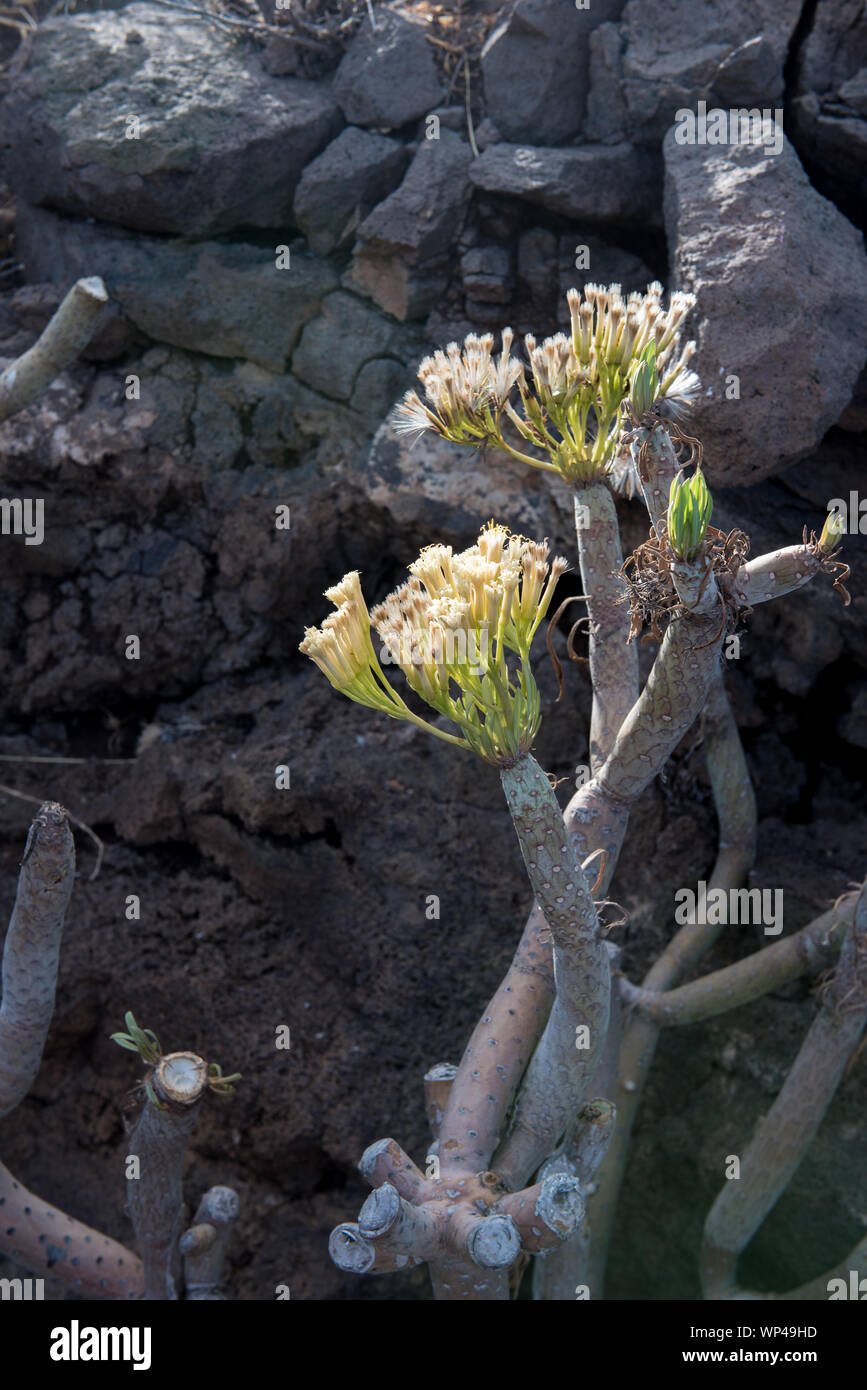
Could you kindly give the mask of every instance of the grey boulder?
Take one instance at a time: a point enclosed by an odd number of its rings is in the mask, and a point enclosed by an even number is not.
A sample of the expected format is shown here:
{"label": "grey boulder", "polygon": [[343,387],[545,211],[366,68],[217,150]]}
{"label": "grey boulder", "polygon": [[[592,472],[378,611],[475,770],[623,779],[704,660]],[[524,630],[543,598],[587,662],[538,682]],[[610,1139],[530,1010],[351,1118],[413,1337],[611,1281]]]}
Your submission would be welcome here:
{"label": "grey boulder", "polygon": [[289,248],[289,265],[278,269],[273,252],[252,244],[208,241],[194,244],[129,234],[112,228],[65,219],[42,209],[21,209],[18,220],[18,248],[30,280],[70,283],[82,275],[101,274],[118,311],[143,337],[210,356],[250,361],[277,373],[285,370],[305,323],[318,313],[322,299],[337,286],[337,274],[328,263],[309,255],[300,240]]}
{"label": "grey boulder", "polygon": [[586,135],[593,140],[612,141],[630,139],[639,144],[656,146],[676,117],[678,109],[695,107],[698,101],[746,107],[782,105],[785,61],[803,7],[800,0],[757,0],[747,7],[734,0],[712,0],[698,6],[694,0],[629,0],[618,28],[606,25],[591,36],[590,82]]}
{"label": "grey boulder", "polygon": [[703,441],[709,479],[718,486],[755,483],[798,460],[820,441],[848,405],[867,351],[867,263],[860,234],[809,182],[788,140],[776,155],[758,145],[710,146],[676,144],[673,129],[664,141],[666,227],[676,286],[696,292],[697,306],[689,332],[699,343],[695,364],[704,390],[686,428]]}
{"label": "grey boulder", "polygon": [[279,227],[290,218],[294,191],[304,166],[337,134],[343,123],[338,107],[324,84],[267,75],[255,50],[240,45],[232,36],[195,17],[137,2],[123,9],[47,20],[35,32],[23,70],[17,73],[1,110],[7,181],[15,194],[31,203],[144,231],[202,236],[225,232],[241,226]]}
{"label": "grey boulder", "polygon": [[506,140],[555,145],[573,139],[581,130],[587,89],[589,35],[594,27],[618,16],[624,0],[596,0],[588,9],[580,9],[568,0],[520,0],[505,21],[492,30],[482,50],[481,61],[486,104],[489,115]]}
{"label": "grey boulder", "polygon": [[443,128],[438,139],[422,141],[400,186],[361,223],[352,264],[346,279],[348,286],[373,299],[379,306],[400,320],[423,317],[435,304],[443,292],[453,269],[451,251],[459,233],[470,194],[469,174],[472,157],[469,147],[454,133]]}
{"label": "grey boulder", "polygon": [[350,125],[305,168],[296,192],[294,205],[295,219],[315,255],[326,255],[351,238],[360,221],[399,184],[410,158],[405,146],[387,137]]}
{"label": "grey boulder", "polygon": [[[383,414],[393,404],[403,385],[404,391],[410,385],[408,364],[421,354],[421,343],[415,333],[385,317],[375,309],[344,290],[339,290],[324,298],[321,314],[306,325],[293,356],[292,373],[306,384],[325,395],[338,400],[350,401],[359,386],[358,402],[365,401],[367,414],[374,409],[373,402],[382,403]],[[369,369],[360,382],[362,370]]]}
{"label": "grey boulder", "polygon": [[375,12],[376,30],[372,30],[369,18],[365,18],[339,66],[334,81],[334,92],[348,122],[377,129],[396,129],[426,113],[439,104],[442,92],[431,49],[421,26],[392,11],[377,8]]}
{"label": "grey boulder", "polygon": [[834,6],[817,6],[796,63],[792,103],[792,137],[816,186],[846,213],[861,222],[867,202],[867,13],[859,0],[839,0]]}
{"label": "grey boulder", "polygon": [[612,145],[585,145],[569,148],[547,148],[502,143],[488,147],[470,167],[470,178],[475,186],[488,192],[520,198],[555,212],[592,224],[661,225],[661,167],[657,156],[623,142]]}

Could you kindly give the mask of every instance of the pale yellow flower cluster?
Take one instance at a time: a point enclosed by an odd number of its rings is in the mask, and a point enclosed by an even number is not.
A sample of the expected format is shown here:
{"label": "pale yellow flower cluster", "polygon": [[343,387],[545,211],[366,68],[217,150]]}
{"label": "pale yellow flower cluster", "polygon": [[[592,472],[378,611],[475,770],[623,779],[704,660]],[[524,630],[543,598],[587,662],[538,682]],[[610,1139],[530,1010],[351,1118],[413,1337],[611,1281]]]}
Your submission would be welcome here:
{"label": "pale yellow flower cluster", "polygon": [[381,708],[394,694],[381,671],[371,639],[371,620],[361,589],[359,571],[351,571],[337,584],[326,591],[324,596],[335,605],[336,611],[325,619],[320,628],[308,627],[299,648],[303,654],[308,655],[323,672],[334,687],[358,702],[374,708]]}
{"label": "pale yellow flower cluster", "polygon": [[[511,762],[531,747],[540,720],[540,701],[529,664],[530,644],[550,605],[558,580],[568,567],[562,558],[549,559],[547,542],[532,542],[491,521],[469,549],[455,553],[449,545],[431,545],[410,566],[410,578],[368,614],[355,571],[325,594],[338,608],[319,628],[307,628],[301,650],[312,658],[336,688],[358,702],[422,725],[440,737],[469,746],[489,761],[499,764]],[[400,667],[412,689],[436,712],[457,723],[462,737],[446,734],[414,716],[385,677],[371,642],[371,624],[382,641],[382,659]],[[517,655],[521,667],[513,676],[506,659],[508,650]]]}

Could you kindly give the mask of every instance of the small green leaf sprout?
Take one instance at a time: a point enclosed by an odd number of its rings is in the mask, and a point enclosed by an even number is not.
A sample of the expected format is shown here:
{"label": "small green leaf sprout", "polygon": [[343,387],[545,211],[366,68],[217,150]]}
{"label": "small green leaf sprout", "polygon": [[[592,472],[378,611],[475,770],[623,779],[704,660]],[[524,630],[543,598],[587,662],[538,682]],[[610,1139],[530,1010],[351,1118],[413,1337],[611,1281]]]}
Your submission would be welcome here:
{"label": "small green leaf sprout", "polygon": [[150,1103],[157,1109],[161,1111],[169,1109],[158,1097],[151,1081],[145,1081],[144,1086],[145,1092]]}
{"label": "small green leaf sprout", "polygon": [[111,1034],[111,1040],[124,1049],[137,1053],[150,1069],[142,1085],[149,1102],[160,1111],[168,1109],[163,1096],[179,1104],[189,1104],[200,1096],[205,1085],[216,1095],[229,1098],[235,1094],[235,1085],[241,1078],[240,1072],[224,1077],[221,1065],[215,1062],[206,1063],[198,1054],[186,1052],[163,1054],[158,1038],[152,1030],[139,1028],[132,1013],[127,1012],[124,1019],[128,1031]]}
{"label": "small green leaf sprout", "polygon": [[216,1094],[223,1097],[232,1097],[235,1093],[235,1083],[242,1079],[242,1074],[236,1073],[224,1077],[220,1064],[213,1062],[208,1064],[208,1087]]}
{"label": "small green leaf sprout", "polygon": [[162,1053],[159,1041],[156,1035],[152,1030],[139,1028],[131,1011],[127,1012],[124,1017],[127,1033],[119,1032],[111,1035],[111,1040],[121,1047],[137,1053],[150,1065],[155,1065],[160,1059]]}

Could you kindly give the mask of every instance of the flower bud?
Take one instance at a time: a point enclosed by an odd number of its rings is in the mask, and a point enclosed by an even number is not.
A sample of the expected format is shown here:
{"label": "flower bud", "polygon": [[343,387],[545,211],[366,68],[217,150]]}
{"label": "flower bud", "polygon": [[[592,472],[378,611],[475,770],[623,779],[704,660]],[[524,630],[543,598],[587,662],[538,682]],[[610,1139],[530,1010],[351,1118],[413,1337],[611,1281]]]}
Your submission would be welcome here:
{"label": "flower bud", "polygon": [[703,544],[713,507],[713,503],[701,470],[697,469],[694,475],[685,481],[680,473],[672,480],[667,518],[667,533],[670,547],[677,559],[686,561],[694,559]]}
{"label": "flower bud", "polygon": [[659,381],[656,363],[656,342],[651,340],[642,352],[632,378],[631,393],[631,402],[633,413],[639,417],[644,416],[650,409],[658,395]]}
{"label": "flower bud", "polygon": [[819,539],[819,548],[827,554],[831,553],[836,549],[845,533],[845,525],[841,515],[837,510],[832,510],[828,514]]}

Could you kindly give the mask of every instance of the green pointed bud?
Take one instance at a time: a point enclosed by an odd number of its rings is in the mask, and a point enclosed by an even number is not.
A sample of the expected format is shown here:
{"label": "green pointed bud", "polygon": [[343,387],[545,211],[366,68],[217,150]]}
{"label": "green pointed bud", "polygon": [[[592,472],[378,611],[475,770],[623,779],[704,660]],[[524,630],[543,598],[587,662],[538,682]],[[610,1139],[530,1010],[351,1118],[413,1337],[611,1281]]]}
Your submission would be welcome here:
{"label": "green pointed bud", "polygon": [[158,1038],[152,1030],[139,1028],[131,1011],[125,1014],[124,1019],[128,1032],[124,1033],[119,1032],[110,1035],[110,1039],[123,1048],[137,1052],[146,1062],[151,1063],[158,1061],[161,1055],[161,1050]]}
{"label": "green pointed bud", "polygon": [[659,380],[656,362],[656,342],[651,340],[646,346],[640,356],[632,378],[630,398],[633,413],[640,417],[647,414],[657,397],[659,388]]}
{"label": "green pointed bud", "polygon": [[671,482],[667,526],[669,543],[672,551],[678,560],[691,560],[695,558],[704,540],[713,508],[713,503],[701,470],[697,469],[692,477],[685,481],[680,473]]}
{"label": "green pointed bud", "polygon": [[827,554],[834,551],[840,543],[846,530],[845,524],[841,515],[837,510],[831,510],[827,517],[819,541],[819,548]]}

